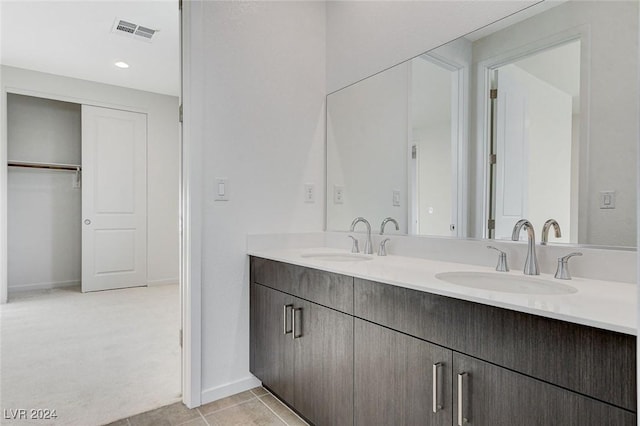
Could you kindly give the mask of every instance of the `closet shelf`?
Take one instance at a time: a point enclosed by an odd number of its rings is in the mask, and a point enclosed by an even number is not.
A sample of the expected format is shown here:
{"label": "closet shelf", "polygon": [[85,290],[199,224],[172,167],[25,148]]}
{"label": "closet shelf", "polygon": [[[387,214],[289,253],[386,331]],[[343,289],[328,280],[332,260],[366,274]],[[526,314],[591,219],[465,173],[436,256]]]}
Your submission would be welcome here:
{"label": "closet shelf", "polygon": [[66,164],[54,163],[32,162],[14,161],[8,161],[7,165],[10,167],[38,168],[40,169],[65,170],[78,172],[82,169],[81,165]]}

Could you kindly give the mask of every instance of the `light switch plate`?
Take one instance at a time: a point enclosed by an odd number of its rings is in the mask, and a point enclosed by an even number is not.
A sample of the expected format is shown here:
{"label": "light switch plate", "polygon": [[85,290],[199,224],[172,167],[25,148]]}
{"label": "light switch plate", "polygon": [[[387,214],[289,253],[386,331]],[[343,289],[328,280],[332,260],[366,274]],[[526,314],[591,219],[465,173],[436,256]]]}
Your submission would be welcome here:
{"label": "light switch plate", "polygon": [[214,201],[229,201],[229,186],[227,178],[215,178],[214,195]]}
{"label": "light switch plate", "polygon": [[600,191],[599,202],[600,209],[615,209],[616,201],[616,191]]}

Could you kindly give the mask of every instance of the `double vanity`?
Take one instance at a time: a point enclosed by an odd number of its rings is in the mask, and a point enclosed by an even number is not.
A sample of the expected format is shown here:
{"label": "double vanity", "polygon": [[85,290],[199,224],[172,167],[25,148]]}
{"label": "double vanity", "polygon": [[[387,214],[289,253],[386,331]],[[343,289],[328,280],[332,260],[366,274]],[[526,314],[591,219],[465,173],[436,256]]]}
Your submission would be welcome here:
{"label": "double vanity", "polygon": [[497,272],[489,267],[401,256],[380,256],[351,253],[337,248],[260,250],[250,252],[250,323],[251,371],[264,385],[314,425],[466,425],[636,425],[636,366],[635,285],[586,279],[558,280],[551,275],[525,276],[521,271]]}

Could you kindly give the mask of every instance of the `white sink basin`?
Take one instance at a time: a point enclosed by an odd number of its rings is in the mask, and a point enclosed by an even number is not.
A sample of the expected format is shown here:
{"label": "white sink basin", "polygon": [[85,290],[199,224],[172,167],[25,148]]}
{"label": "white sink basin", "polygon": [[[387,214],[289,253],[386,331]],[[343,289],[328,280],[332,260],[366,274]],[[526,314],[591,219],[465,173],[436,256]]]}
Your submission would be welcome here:
{"label": "white sink basin", "polygon": [[446,272],[436,274],[436,278],[456,285],[479,289],[510,293],[529,294],[552,295],[558,295],[576,293],[577,289],[564,283],[523,275],[521,276],[503,273],[469,272]]}
{"label": "white sink basin", "polygon": [[357,253],[336,253],[329,252],[325,253],[307,253],[301,254],[301,257],[310,259],[326,261],[339,262],[367,261],[373,259],[373,256]]}

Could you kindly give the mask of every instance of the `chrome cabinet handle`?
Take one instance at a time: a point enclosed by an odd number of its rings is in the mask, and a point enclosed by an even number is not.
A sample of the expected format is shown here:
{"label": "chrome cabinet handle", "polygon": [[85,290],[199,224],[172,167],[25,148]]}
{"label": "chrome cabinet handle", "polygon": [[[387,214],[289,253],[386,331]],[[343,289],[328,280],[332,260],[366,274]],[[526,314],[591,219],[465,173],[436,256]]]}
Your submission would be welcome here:
{"label": "chrome cabinet handle", "polygon": [[85,219],[84,222],[85,225],[89,225],[91,224],[91,220],[87,219]]}
{"label": "chrome cabinet handle", "polygon": [[438,379],[437,381],[438,370],[443,364],[439,362],[433,364],[432,368],[433,374],[433,390],[432,407],[433,413],[437,413],[438,410],[443,409],[443,406],[440,404],[438,404]]}
{"label": "chrome cabinet handle", "polygon": [[298,311],[302,312],[302,308],[293,308],[292,311],[292,338],[294,339],[298,338],[302,336],[302,333],[298,334],[296,332],[296,312]]}
{"label": "chrome cabinet handle", "polygon": [[292,332],[292,329],[288,329],[287,326],[287,314],[289,310],[293,308],[293,304],[286,304],[288,305],[283,305],[283,334],[285,335]]}
{"label": "chrome cabinet handle", "polygon": [[458,374],[458,426],[461,426],[469,420],[464,418],[463,411],[463,378],[468,374],[464,372]]}

